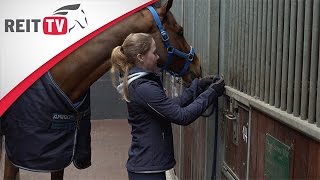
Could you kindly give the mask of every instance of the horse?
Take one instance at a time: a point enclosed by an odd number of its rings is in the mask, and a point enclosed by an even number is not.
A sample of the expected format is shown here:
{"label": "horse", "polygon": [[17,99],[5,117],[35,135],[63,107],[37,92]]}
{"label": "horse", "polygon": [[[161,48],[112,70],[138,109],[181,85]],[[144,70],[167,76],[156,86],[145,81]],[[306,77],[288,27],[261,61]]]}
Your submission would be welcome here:
{"label": "horse", "polygon": [[67,16],[69,21],[68,22],[68,28],[69,26],[68,32],[71,32],[75,27],[79,27],[82,29],[83,29],[88,26],[87,18],[86,18],[84,10],[80,8],[80,4],[72,4],[74,5],[70,5],[64,6],[60,8],[53,12],[53,15],[60,15]]}
{"label": "horse", "polygon": [[[187,43],[183,35],[183,29],[176,21],[170,9],[174,0],[169,0],[162,5],[153,9],[148,7],[140,10],[120,21],[116,24],[110,27],[89,41],[67,56],[48,71],[53,82],[66,97],[73,103],[82,101],[90,89],[90,86],[111,68],[110,56],[114,47],[121,45],[125,38],[131,33],[141,32],[151,34],[155,41],[157,48],[157,52],[159,56],[158,65],[173,74],[181,76],[184,82],[189,83],[195,78],[201,77],[201,72],[200,61],[198,57],[194,52],[193,48]],[[4,179],[15,179],[20,169],[9,160],[7,151],[5,158],[5,164]],[[61,170],[51,171],[51,179],[63,179],[64,169],[65,165]],[[90,125],[83,127],[90,131]],[[22,148],[26,151],[31,145]],[[60,118],[69,118],[69,116],[61,116]],[[55,115],[58,120],[60,115]],[[33,113],[41,113],[38,110]],[[3,117],[7,115],[6,111]],[[61,144],[55,144],[56,147]],[[170,59],[170,62],[165,60]],[[38,96],[35,93],[34,97]],[[47,107],[40,107],[45,109]],[[12,157],[16,156],[14,153]]]}

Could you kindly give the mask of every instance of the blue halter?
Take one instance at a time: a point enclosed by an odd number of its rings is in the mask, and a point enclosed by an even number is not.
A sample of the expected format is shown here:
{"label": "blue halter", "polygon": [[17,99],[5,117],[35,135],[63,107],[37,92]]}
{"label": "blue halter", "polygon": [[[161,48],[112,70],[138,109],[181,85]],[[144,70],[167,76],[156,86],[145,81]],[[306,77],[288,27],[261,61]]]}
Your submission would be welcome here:
{"label": "blue halter", "polygon": [[[159,30],[168,53],[167,56],[167,60],[164,65],[161,69],[162,71],[165,70],[169,72],[172,75],[176,76],[181,77],[185,74],[188,69],[191,62],[193,61],[195,52],[194,53],[194,49],[191,45],[190,48],[190,52],[187,54],[183,52],[176,49],[170,45],[168,33],[165,31],[162,25],[159,17],[157,13],[153,7],[151,6],[149,6],[147,7],[153,16]],[[186,60],[183,68],[178,75],[177,73],[176,73],[168,69],[168,68],[171,63],[173,54],[174,55],[176,55]]]}

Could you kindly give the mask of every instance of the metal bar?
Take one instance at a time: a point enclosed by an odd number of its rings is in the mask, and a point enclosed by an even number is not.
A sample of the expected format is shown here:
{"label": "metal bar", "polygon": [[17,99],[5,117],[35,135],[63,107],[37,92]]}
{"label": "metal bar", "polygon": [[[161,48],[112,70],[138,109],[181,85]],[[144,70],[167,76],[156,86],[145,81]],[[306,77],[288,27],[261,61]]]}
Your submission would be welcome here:
{"label": "metal bar", "polygon": [[[316,121],[317,127],[320,127],[320,57],[319,55],[318,66],[318,74],[317,89],[317,98],[316,113]],[[319,48],[319,53],[320,51],[320,46]]]}
{"label": "metal bar", "polygon": [[231,49],[230,66],[230,82],[232,87],[235,87],[234,78],[235,80],[235,53],[236,55],[235,46],[236,48],[235,41],[235,9],[235,0],[231,0],[231,5],[232,3],[231,10],[231,42]]}
{"label": "metal bar", "polygon": [[300,116],[302,120],[306,120],[308,115],[308,92],[309,84],[308,86],[310,71],[310,59],[311,33],[312,23],[311,25],[312,15],[312,3],[310,0],[306,0],[308,1],[305,1],[305,16],[304,21],[305,19],[304,30],[304,35],[303,62],[302,81],[301,104],[301,116]]}
{"label": "metal bar", "polygon": [[272,21],[272,38],[271,54],[271,61],[270,80],[270,90],[269,103],[272,107],[274,105],[275,101],[275,81],[276,71],[277,45],[277,34],[278,16],[278,0],[273,0],[273,4]]}
{"label": "metal bar", "polygon": [[[194,33],[196,28],[196,11],[194,7],[196,7],[196,0],[192,0],[192,6],[187,7],[189,8],[192,13],[193,20],[192,25],[192,29],[191,31],[192,35],[193,43],[196,43],[196,34]],[[191,155],[190,159],[191,163],[190,169],[191,169],[190,177],[193,178],[194,167],[193,164],[195,164],[194,161],[194,155],[193,151],[195,151],[195,149],[191,148],[190,155]],[[198,133],[194,133],[195,136]]]}
{"label": "metal bar", "polygon": [[261,100],[260,93],[260,79],[261,61],[261,48],[262,42],[261,44],[262,38],[262,8],[263,3],[260,1],[258,1],[258,23],[257,40],[257,55],[256,72],[256,90],[255,88],[256,96],[260,98]]}
{"label": "metal bar", "polygon": [[240,35],[239,31],[240,25],[240,20],[239,15],[240,17],[239,6],[239,1],[241,0],[236,0],[236,28],[235,26],[236,31],[237,47],[236,46],[237,51],[235,59],[236,70],[235,79],[236,79],[235,86],[238,89],[240,89],[240,78],[239,80],[240,72],[240,41]]}
{"label": "metal bar", "polygon": [[283,45],[283,52],[282,67],[281,90],[281,110],[286,110],[287,96],[287,87],[288,69],[288,63],[289,45],[289,32],[290,14],[290,1],[286,0],[288,1],[285,1],[284,20],[284,26]]}
{"label": "metal bar", "polygon": [[295,60],[296,58],[295,67],[294,94],[293,113],[294,116],[297,117],[300,115],[301,92],[301,85],[302,71],[302,67],[303,47],[303,39],[304,19],[304,0],[300,0],[298,1],[297,20],[297,27],[296,50],[296,54]]}
{"label": "metal bar", "polygon": [[[225,57],[225,53],[229,52],[230,46],[229,47],[230,42],[229,35],[228,35],[230,31],[229,24],[230,26],[228,15],[229,15],[226,11],[230,1],[219,1],[219,34],[219,64],[223,64],[227,59],[223,58]],[[213,149],[214,155],[213,153],[212,169],[211,178],[216,179],[220,171],[219,171],[221,168],[221,164],[222,158],[218,157],[218,143],[219,135],[218,137],[219,129],[219,117],[221,116],[218,107],[213,108],[212,110],[215,111],[214,123],[214,136]],[[202,177],[198,177],[197,179],[204,179],[204,177],[207,179],[210,177],[207,172],[208,171],[207,169],[208,163],[205,163],[205,168],[204,172],[207,176]],[[219,71],[217,72],[224,72],[224,67],[223,67],[219,65]],[[206,149],[205,147],[206,153],[204,154],[208,154],[209,150],[207,146]],[[206,155],[204,160],[206,160],[208,156],[207,157]],[[206,141],[206,145],[210,141]],[[210,125],[207,122],[206,125]],[[209,138],[212,139],[211,135]],[[215,102],[218,103],[218,100]],[[208,135],[208,132],[205,133]],[[210,2],[210,0],[207,1]],[[211,126],[210,129],[212,129]],[[200,176],[201,172],[199,175]]]}
{"label": "metal bar", "polygon": [[253,32],[252,34],[253,28],[253,0],[249,0],[249,13],[248,22],[249,26],[248,33],[248,73],[247,78],[248,76],[248,81],[247,86],[248,84],[247,93],[247,94],[252,95],[253,95],[252,86],[251,88],[252,82],[253,61],[252,59],[253,41]]}
{"label": "metal bar", "polygon": [[240,81],[241,77],[241,3],[240,1],[242,0],[238,0],[237,5],[237,25],[238,23],[237,30],[237,37],[238,39],[237,46],[238,44],[237,49],[237,63],[236,61],[237,67],[237,86],[236,86],[239,91],[240,89],[240,85],[241,85]]}
{"label": "metal bar", "polygon": [[314,0],[313,5],[313,19],[312,32],[311,53],[311,58],[310,75],[310,79],[309,92],[310,90],[309,99],[308,123],[313,123],[315,122],[316,114],[316,104],[317,88],[317,74],[318,68],[319,48],[319,20],[320,12],[319,14],[320,5],[319,0]]}
{"label": "metal bar", "polygon": [[191,17],[193,17],[192,20],[193,20],[192,23],[191,28],[192,26],[191,30],[192,40],[193,44],[196,43],[195,35],[194,31],[195,33],[196,25],[196,15],[195,8],[193,7],[197,7],[195,5],[196,0],[192,0],[192,6],[188,6],[188,9],[192,9],[190,11],[192,15]]}
{"label": "metal bar", "polygon": [[234,173],[232,169],[226,164],[228,163],[223,162],[222,168],[221,172],[222,170],[222,173],[227,180],[239,180],[239,178],[238,178],[236,173]]}
{"label": "metal bar", "polygon": [[244,92],[248,94],[249,89],[250,87],[250,83],[248,83],[248,62],[249,64],[248,58],[249,48],[248,50],[249,42],[249,1],[247,0],[244,1],[245,5],[245,21],[244,26],[245,24],[244,32],[245,36],[244,57],[244,83],[243,81]]}
{"label": "metal bar", "polygon": [[[231,15],[230,10],[231,5],[230,2],[232,0],[228,0],[230,1],[223,2],[220,3],[223,5],[222,11],[225,12],[220,16],[219,21],[224,21],[222,26],[225,27],[221,30],[227,31],[226,32],[223,37],[225,41],[224,43],[224,47],[222,45],[222,48],[226,47],[225,48],[227,49],[223,50],[224,54],[223,61],[225,63],[223,73],[226,80],[226,84],[229,85],[230,81],[230,75],[229,62],[231,43],[231,25],[230,20]],[[222,44],[221,40],[220,41]]]}
{"label": "metal bar", "polygon": [[239,90],[243,92],[244,92],[244,82],[243,84],[244,77],[243,79],[244,71],[244,53],[245,49],[244,48],[245,44],[244,31],[245,27],[244,29],[245,22],[244,17],[245,13],[244,6],[244,1],[246,0],[240,0],[240,8],[239,6],[240,14],[240,70],[239,79],[240,77],[239,86]]}
{"label": "metal bar", "polygon": [[256,67],[257,57],[256,59],[257,51],[257,38],[258,20],[257,16],[258,12],[258,5],[256,0],[253,0],[253,27],[252,32],[253,30],[252,36],[253,34],[252,43],[252,71],[251,75],[252,79],[251,84],[251,95],[253,96],[257,96],[255,89],[256,89]]}
{"label": "metal bar", "polygon": [[[204,21],[208,19],[205,17],[203,12],[207,12],[207,9],[206,9],[201,12],[199,11],[200,7],[196,5],[196,1],[191,1],[193,2],[193,6],[189,6],[188,9],[190,9],[192,13],[193,10],[193,29],[191,32],[193,36],[194,40],[194,45],[197,49],[197,52],[200,57],[202,57],[201,60],[202,65],[204,66],[202,69],[202,73],[206,75],[207,73],[208,75],[210,65],[209,64],[209,58],[206,57],[209,57],[205,54],[205,50],[203,50],[208,48],[206,47],[210,47],[208,39],[212,38],[211,37],[209,31],[213,28],[209,26],[209,28],[205,29],[202,30],[202,33],[194,33],[199,31],[196,31],[201,29],[196,27],[202,27]],[[212,66],[215,67],[210,69],[215,69],[218,67],[216,66]],[[199,15],[201,17],[201,21],[199,17]],[[209,37],[211,38],[203,38],[205,37]],[[217,42],[216,45],[218,45],[218,41],[215,42]],[[212,58],[215,60],[216,60],[216,58]]]}
{"label": "metal bar", "polygon": [[183,18],[184,30],[185,30],[184,35],[187,39],[190,44],[194,44],[194,40],[192,32],[193,28],[193,21],[192,21],[194,18],[193,14],[191,13],[187,7],[188,7],[192,6],[192,2],[188,1],[187,0],[185,4],[184,2],[183,13],[184,11],[184,17],[193,17],[191,18]]}
{"label": "metal bar", "polygon": [[260,89],[259,87],[260,95],[260,100],[264,101],[264,97],[265,83],[265,67],[266,53],[266,49],[267,27],[267,0],[263,0],[262,3],[262,33],[261,37],[262,37],[261,43],[261,47],[260,66]]}
{"label": "metal bar", "polygon": [[280,107],[280,102],[281,98],[280,94],[281,90],[281,77],[282,61],[283,43],[283,30],[284,12],[284,1],[282,0],[280,0],[278,6],[278,30],[277,35],[278,33],[277,40],[277,50],[276,69],[276,76],[275,95],[275,107],[278,108]]}
{"label": "metal bar", "polygon": [[230,18],[231,26],[231,44],[230,64],[230,82],[232,87],[236,87],[234,85],[234,79],[235,75],[234,66],[235,68],[234,64],[235,50],[235,24],[234,26],[235,20],[235,9],[234,11],[235,5],[235,0],[231,0],[231,14]]}
{"label": "metal bar", "polygon": [[266,48],[266,53],[265,72],[265,83],[264,88],[265,86],[264,97],[264,102],[269,103],[270,87],[270,77],[271,59],[271,52],[272,34],[272,15],[273,9],[272,0],[268,0],[267,5],[267,23]]}
{"label": "metal bar", "polygon": [[248,138],[247,153],[247,161],[246,176],[246,180],[249,180],[250,166],[250,161],[251,145],[251,132],[252,116],[252,110],[251,108],[247,111],[249,112],[248,127]]}
{"label": "metal bar", "polygon": [[297,14],[297,0],[291,0],[290,21],[290,36],[289,55],[288,75],[287,98],[287,112],[291,114],[293,111],[293,97],[294,83],[293,85],[294,79],[294,71],[295,59],[296,39],[296,34]]}

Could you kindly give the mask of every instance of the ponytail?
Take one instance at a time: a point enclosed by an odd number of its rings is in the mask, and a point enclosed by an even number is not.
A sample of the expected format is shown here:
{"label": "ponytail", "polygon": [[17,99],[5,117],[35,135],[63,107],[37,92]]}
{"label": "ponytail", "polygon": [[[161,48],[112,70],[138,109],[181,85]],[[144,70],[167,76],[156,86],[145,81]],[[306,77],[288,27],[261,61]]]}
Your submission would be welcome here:
{"label": "ponytail", "polygon": [[116,76],[119,74],[124,75],[122,76],[123,90],[122,97],[125,101],[129,102],[128,93],[128,77],[129,69],[131,66],[131,65],[127,63],[127,57],[123,54],[121,46],[117,46],[117,47],[113,49],[111,56],[111,61],[112,65],[111,72],[112,83],[115,88],[117,87],[116,81],[117,83]]}

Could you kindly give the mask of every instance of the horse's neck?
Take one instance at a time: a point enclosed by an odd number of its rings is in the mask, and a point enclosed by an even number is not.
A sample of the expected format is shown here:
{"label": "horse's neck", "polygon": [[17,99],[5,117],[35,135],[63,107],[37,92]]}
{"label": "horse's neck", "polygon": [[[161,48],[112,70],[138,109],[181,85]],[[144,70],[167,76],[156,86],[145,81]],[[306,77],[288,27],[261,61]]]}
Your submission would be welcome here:
{"label": "horse's neck", "polygon": [[113,48],[119,45],[121,45],[126,36],[133,32],[141,32],[143,25],[136,23],[139,18],[140,14],[137,13],[123,20],[117,24],[109,28],[96,37],[89,41],[72,53],[65,58],[52,68],[50,71],[55,81],[69,98],[73,101],[79,100],[80,97],[88,90],[91,85],[105,73],[110,70],[111,66],[110,58]]}

